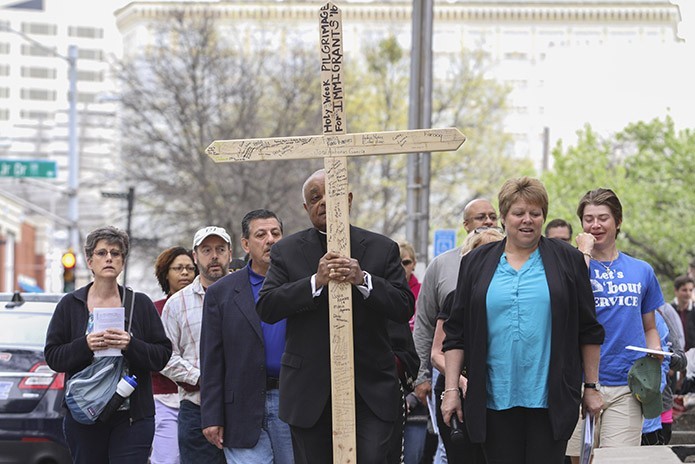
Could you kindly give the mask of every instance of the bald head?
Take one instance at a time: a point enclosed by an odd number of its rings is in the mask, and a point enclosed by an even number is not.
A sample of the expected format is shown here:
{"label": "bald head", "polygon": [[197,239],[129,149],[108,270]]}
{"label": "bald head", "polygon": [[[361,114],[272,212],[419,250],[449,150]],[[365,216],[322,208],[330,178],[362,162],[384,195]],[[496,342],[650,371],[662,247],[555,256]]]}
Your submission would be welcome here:
{"label": "bald head", "polygon": [[463,215],[463,224],[465,229],[469,233],[479,227],[497,227],[498,218],[495,210],[491,203],[487,200],[482,198],[471,200],[464,208]]}
{"label": "bald head", "polygon": [[[302,187],[303,206],[308,215],[314,227],[324,232],[326,231],[326,173],[324,169],[320,169],[313,173],[304,183]],[[348,192],[348,208],[350,211],[352,200],[352,192]]]}

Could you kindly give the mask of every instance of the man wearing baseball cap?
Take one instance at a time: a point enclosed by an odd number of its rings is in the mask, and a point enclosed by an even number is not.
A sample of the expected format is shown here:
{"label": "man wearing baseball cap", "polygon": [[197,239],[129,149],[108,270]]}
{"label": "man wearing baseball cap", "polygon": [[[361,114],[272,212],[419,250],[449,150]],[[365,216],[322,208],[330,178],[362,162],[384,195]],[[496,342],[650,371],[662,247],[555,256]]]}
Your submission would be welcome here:
{"label": "man wearing baseball cap", "polygon": [[207,288],[221,278],[228,274],[232,255],[230,237],[224,228],[213,226],[208,226],[197,230],[193,240],[193,255],[199,274],[190,284],[171,296],[165,305],[162,314],[162,321],[168,337],[171,341],[173,350],[171,359],[161,373],[176,382],[179,387],[180,408],[178,419],[178,439],[181,464],[193,463],[220,464],[226,463],[223,451],[208,442],[201,430],[200,393],[200,342],[203,302]]}

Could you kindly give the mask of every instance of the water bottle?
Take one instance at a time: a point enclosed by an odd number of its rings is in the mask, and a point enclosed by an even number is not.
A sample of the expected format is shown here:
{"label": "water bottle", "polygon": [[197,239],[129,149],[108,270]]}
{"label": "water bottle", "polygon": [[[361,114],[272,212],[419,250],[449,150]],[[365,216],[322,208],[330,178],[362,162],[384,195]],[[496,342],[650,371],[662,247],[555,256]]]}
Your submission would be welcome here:
{"label": "water bottle", "polygon": [[104,422],[108,420],[115,411],[122,405],[126,398],[130,396],[137,386],[137,380],[135,375],[131,376],[126,376],[122,379],[121,379],[117,385],[116,391],[113,396],[107,404],[99,417],[99,421]]}

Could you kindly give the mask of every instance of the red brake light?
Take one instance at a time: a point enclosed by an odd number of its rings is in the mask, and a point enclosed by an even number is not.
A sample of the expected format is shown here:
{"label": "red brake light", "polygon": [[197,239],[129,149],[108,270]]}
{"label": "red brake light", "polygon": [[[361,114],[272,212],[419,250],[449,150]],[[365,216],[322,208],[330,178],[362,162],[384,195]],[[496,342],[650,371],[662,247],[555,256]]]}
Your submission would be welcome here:
{"label": "red brake light", "polygon": [[60,390],[64,389],[64,382],[65,374],[63,373],[57,373],[54,380],[50,386],[49,389],[54,390]]}
{"label": "red brake light", "polygon": [[[56,373],[47,366],[45,362],[38,362],[29,371],[38,375],[25,376],[20,382],[18,386],[19,389],[42,389],[42,390],[55,388],[54,383],[58,382]],[[62,388],[63,379],[61,377],[60,382]]]}

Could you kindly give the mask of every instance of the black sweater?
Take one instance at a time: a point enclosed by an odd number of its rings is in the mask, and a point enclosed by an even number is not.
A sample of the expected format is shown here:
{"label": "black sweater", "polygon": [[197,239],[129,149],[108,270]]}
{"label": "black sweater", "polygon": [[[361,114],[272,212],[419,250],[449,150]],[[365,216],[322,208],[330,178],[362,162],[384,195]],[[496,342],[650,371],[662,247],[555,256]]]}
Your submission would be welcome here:
{"label": "black sweater", "polygon": [[[155,412],[150,375],[151,371],[159,371],[167,364],[172,352],[171,344],[165,333],[161,320],[152,302],[145,294],[135,293],[135,299],[131,332],[131,341],[123,354],[128,364],[130,373],[137,376],[138,386],[130,397],[130,416],[132,420],[153,416]],[[91,283],[64,296],[58,304],[48,327],[44,352],[47,364],[56,372],[66,372],[66,380],[92,363],[95,354],[89,349],[86,338],[86,332],[89,316],[87,297]],[[119,294],[123,295],[124,288],[119,285]],[[125,311],[128,318],[129,304]]]}

